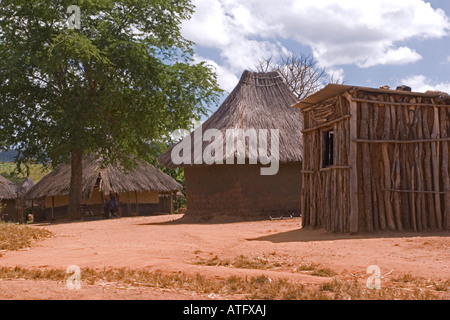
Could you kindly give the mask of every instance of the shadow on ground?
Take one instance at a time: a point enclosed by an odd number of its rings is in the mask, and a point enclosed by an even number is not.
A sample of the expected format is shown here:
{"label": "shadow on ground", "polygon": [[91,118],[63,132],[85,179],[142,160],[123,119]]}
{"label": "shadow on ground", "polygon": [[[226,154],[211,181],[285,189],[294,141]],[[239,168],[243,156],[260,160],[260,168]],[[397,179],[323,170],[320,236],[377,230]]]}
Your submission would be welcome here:
{"label": "shadow on ground", "polygon": [[[210,225],[225,224],[242,223],[251,222],[266,221],[266,222],[271,220],[260,216],[250,217],[221,216],[188,216],[184,215],[180,217],[179,215],[174,215],[173,220],[160,222],[154,222],[139,224],[137,225],[184,225],[191,224]],[[301,218],[286,218],[283,220],[298,220],[301,226]],[[275,221],[280,221],[279,219]]]}
{"label": "shadow on ground", "polygon": [[349,234],[335,234],[322,229],[305,228],[305,229],[300,228],[300,229],[270,235],[256,238],[248,238],[247,241],[268,241],[274,243],[305,242],[328,241],[350,240],[361,239],[371,239],[394,238],[410,238],[433,237],[450,237],[450,231],[430,231],[417,233],[413,232],[395,232],[383,231],[371,233]]}

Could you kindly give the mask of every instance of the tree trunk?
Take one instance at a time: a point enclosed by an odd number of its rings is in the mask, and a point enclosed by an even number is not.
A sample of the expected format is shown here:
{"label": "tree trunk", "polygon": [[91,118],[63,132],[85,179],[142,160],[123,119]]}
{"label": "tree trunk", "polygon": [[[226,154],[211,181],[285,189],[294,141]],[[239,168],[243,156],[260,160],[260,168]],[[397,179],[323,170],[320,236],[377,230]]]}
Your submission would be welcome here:
{"label": "tree trunk", "polygon": [[72,151],[71,158],[71,177],[69,195],[69,219],[76,220],[81,218],[79,207],[81,203],[82,195],[82,149],[76,149]]}

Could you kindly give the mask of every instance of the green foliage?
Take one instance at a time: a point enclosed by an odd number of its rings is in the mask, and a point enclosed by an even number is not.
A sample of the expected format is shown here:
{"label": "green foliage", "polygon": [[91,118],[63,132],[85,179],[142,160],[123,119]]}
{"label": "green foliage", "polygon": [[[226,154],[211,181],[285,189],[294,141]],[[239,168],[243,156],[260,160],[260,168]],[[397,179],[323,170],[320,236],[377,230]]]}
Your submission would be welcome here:
{"label": "green foliage", "polygon": [[[181,22],[190,18],[193,12],[193,5],[187,0],[124,0],[120,1],[100,0],[4,0],[0,9],[0,128],[0,147],[15,148],[18,152],[18,162],[38,161],[42,163],[56,165],[67,161],[72,151],[78,149],[97,155],[105,164],[121,162],[127,166],[132,166],[133,160],[139,158],[149,161],[154,159],[155,151],[150,142],[169,136],[169,132],[182,127],[189,127],[193,119],[198,119],[207,112],[209,106],[217,102],[221,91],[218,87],[216,77],[210,67],[203,63],[193,64],[192,42],[182,37],[180,31]],[[71,5],[79,5],[81,12],[81,29],[68,29],[66,22],[68,17],[67,8]]]}
{"label": "green foliage", "polygon": [[49,174],[49,169],[42,165],[38,164],[22,164],[19,169],[15,163],[5,162],[0,162],[0,175],[17,184],[22,184],[25,178],[29,175],[32,180],[36,183],[42,179],[48,172]]}
{"label": "green foliage", "polygon": [[186,201],[185,184],[184,169],[182,168],[176,168],[174,169],[163,167],[159,169],[170,176],[180,184],[184,187],[182,191],[183,197],[178,196],[174,198],[174,210],[176,211],[181,208],[186,208]]}

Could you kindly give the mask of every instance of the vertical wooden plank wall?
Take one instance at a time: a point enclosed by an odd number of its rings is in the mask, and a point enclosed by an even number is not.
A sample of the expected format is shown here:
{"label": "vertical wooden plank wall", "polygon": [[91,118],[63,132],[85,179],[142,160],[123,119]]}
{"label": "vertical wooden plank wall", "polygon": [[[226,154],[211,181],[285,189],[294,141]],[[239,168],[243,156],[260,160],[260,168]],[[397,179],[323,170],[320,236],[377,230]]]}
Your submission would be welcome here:
{"label": "vertical wooden plank wall", "polygon": [[[431,96],[370,91],[360,89],[337,96],[318,105],[303,109],[304,121],[303,139],[304,149],[302,200],[303,227],[315,227],[341,233],[370,232],[388,230],[399,231],[403,230],[418,231],[437,229],[450,229],[450,171],[448,158],[450,151],[450,111],[449,100],[440,100]],[[334,165],[323,169],[321,160],[323,131],[334,129]]]}
{"label": "vertical wooden plank wall", "polygon": [[359,208],[359,231],[369,232],[389,229],[399,231],[403,230],[418,231],[449,228],[449,191],[449,165],[448,161],[450,128],[449,124],[450,106],[439,103],[432,96],[417,95],[419,96],[401,94],[394,91],[390,94],[385,93],[365,92],[361,90],[351,99],[358,107],[358,138],[351,142],[358,145],[358,171],[360,175],[358,190],[360,195]]}
{"label": "vertical wooden plank wall", "polygon": [[[344,97],[337,97],[311,109],[304,111],[304,128],[303,132],[304,148],[304,156],[302,176],[303,181],[302,190],[303,227],[311,226],[342,233],[350,232],[350,195],[342,190],[349,190],[350,180],[350,169],[348,156],[350,147],[350,105]],[[327,130],[334,130],[334,165],[324,168],[322,167],[323,137]]]}

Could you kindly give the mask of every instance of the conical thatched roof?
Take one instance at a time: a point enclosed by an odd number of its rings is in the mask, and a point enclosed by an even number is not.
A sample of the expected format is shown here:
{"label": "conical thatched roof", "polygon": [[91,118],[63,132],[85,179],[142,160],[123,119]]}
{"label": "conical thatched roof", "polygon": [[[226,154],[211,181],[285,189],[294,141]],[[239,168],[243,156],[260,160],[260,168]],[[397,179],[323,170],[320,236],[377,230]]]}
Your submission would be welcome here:
{"label": "conical thatched roof", "polygon": [[16,193],[17,185],[0,175],[0,200],[11,200],[16,198]]}
{"label": "conical thatched roof", "polygon": [[17,192],[22,195],[25,195],[35,184],[33,180],[28,176],[27,177],[21,185],[17,187]]}
{"label": "conical thatched roof", "polygon": [[[82,197],[86,199],[91,197],[94,187],[98,187],[103,194],[131,192],[155,191],[161,193],[175,193],[182,189],[182,186],[169,176],[149,164],[140,162],[137,167],[130,172],[127,172],[118,167],[109,166],[105,168],[101,167],[98,161],[91,159],[85,159],[83,162],[83,175],[82,179],[83,183]],[[70,163],[59,167],[40,180],[26,195],[26,199],[41,199],[46,197],[68,195],[70,186],[71,168]]]}
{"label": "conical thatched roof", "polygon": [[[254,130],[264,129],[268,130],[279,129],[279,159],[280,163],[298,162],[303,160],[303,145],[302,138],[303,120],[301,111],[291,106],[299,101],[289,89],[277,72],[263,73],[257,73],[245,71],[242,76],[239,83],[219,108],[203,125],[200,130],[204,132],[209,129],[216,129],[222,132],[224,144],[226,140],[226,129],[256,129]],[[160,157],[158,162],[167,167],[176,167],[171,158],[171,152],[174,147]],[[203,150],[212,142],[198,142],[203,145],[194,145],[194,132],[191,133],[192,150]],[[233,149],[227,153],[224,145],[223,159],[236,156],[237,148]],[[194,164],[194,152],[192,151],[192,164]],[[248,148],[245,153],[248,160]],[[270,148],[270,138],[268,138],[269,150]]]}

